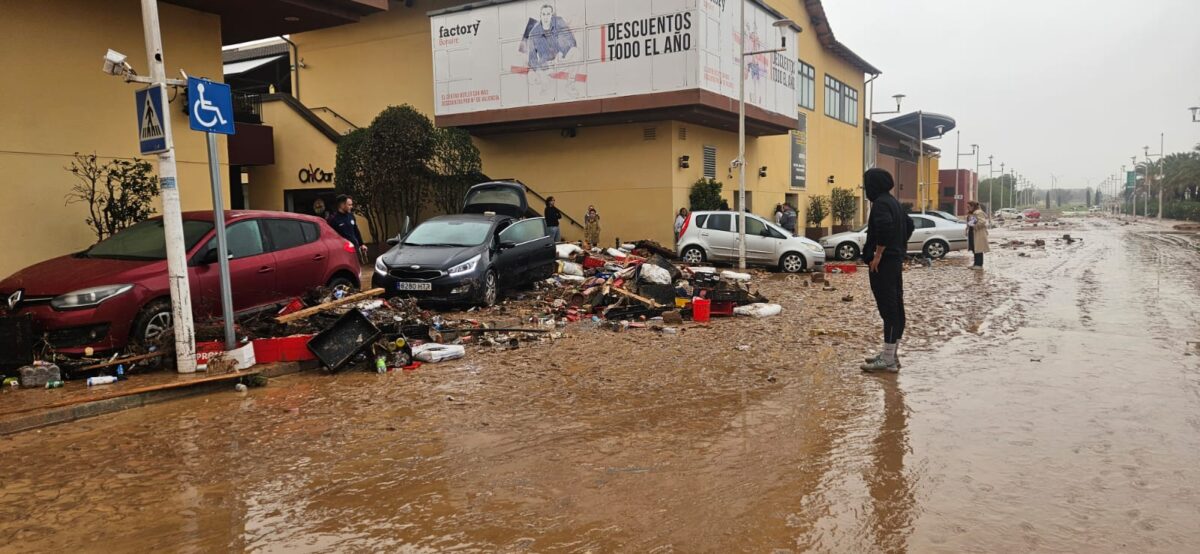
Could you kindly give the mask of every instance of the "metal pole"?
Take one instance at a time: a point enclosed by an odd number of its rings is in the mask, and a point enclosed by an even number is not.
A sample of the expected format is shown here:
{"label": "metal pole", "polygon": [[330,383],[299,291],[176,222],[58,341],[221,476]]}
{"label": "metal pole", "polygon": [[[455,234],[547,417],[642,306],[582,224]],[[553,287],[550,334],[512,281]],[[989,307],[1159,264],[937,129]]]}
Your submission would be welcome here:
{"label": "metal pole", "polygon": [[955,179],[955,189],[954,208],[955,214],[957,217],[959,210],[959,196],[962,196],[960,188],[961,145],[961,130],[956,131],[956,156]]}
{"label": "metal pole", "polygon": [[923,110],[918,110],[918,117],[919,136],[918,147],[918,163],[917,170],[919,183],[917,193],[918,195],[917,200],[921,207],[921,213],[924,214],[926,210],[925,204],[922,200],[922,191],[929,183],[921,184],[922,178],[922,166],[924,161],[923,126]]}
{"label": "metal pole", "polygon": [[[1157,218],[1160,223],[1163,218],[1163,184],[1159,181],[1158,196],[1158,214]],[[1165,133],[1160,133],[1159,171],[1162,169],[1162,162],[1165,151]]]}
{"label": "metal pole", "polygon": [[234,330],[234,316],[229,269],[229,260],[224,215],[224,208],[221,190],[221,182],[216,133],[206,133],[207,147],[210,170],[210,179],[212,188],[214,223],[217,244],[219,275],[225,342],[225,347],[227,351],[235,349],[236,341]]}
{"label": "metal pole", "polygon": [[168,149],[159,154],[159,171],[169,288],[172,301],[172,321],[174,332],[176,365],[178,373],[192,373],[196,371],[194,327],[186,261],[186,257],[174,146],[171,131],[169,101],[165,89],[166,77],[159,23],[157,0],[141,0],[145,44],[152,83],[158,84],[156,93],[161,94],[164,111],[162,123]]}
{"label": "metal pole", "polygon": [[739,0],[739,32],[741,39],[739,47],[739,150],[738,158],[739,172],[739,186],[738,219],[739,223],[738,268],[744,270],[746,266],[746,226],[745,215],[746,211],[745,170],[746,163],[745,90],[745,53],[747,48],[745,18],[745,0]]}

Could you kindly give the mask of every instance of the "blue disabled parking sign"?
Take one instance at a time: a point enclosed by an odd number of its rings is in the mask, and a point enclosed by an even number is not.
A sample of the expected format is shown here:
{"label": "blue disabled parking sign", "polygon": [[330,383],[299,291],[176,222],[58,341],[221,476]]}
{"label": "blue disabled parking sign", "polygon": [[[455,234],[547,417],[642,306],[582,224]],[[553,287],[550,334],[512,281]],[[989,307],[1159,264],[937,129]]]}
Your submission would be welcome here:
{"label": "blue disabled parking sign", "polygon": [[230,135],[235,133],[231,90],[229,85],[200,78],[188,77],[188,93],[187,97],[190,129],[198,131]]}
{"label": "blue disabled parking sign", "polygon": [[155,85],[136,91],[135,98],[137,108],[139,144],[141,154],[144,155],[164,152],[169,149],[166,127],[169,123],[165,118],[166,114],[163,109],[163,90],[162,85]]}

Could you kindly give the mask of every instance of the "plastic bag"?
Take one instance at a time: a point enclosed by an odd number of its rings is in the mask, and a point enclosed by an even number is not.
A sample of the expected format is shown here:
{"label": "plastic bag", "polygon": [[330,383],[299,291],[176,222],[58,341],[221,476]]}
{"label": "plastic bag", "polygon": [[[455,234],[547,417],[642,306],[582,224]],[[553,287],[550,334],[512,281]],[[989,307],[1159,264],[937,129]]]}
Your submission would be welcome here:
{"label": "plastic bag", "polygon": [[750,274],[731,271],[726,270],[721,272],[721,277],[729,280],[747,282],[753,278]]}
{"label": "plastic bag", "polygon": [[758,318],[772,317],[780,314],[782,310],[781,305],[777,304],[755,303],[747,305],[735,307],[733,312],[737,315],[750,316]]}
{"label": "plastic bag", "polygon": [[566,243],[556,245],[556,252],[559,259],[567,260],[583,252],[582,248],[574,244]]}
{"label": "plastic bag", "polygon": [[665,285],[669,285],[672,281],[670,272],[664,268],[651,264],[642,264],[640,272],[640,280],[647,283]]}
{"label": "plastic bag", "polygon": [[459,359],[465,357],[465,347],[461,345],[445,345],[433,343],[427,343],[412,348],[413,358],[420,361],[428,363],[435,363],[450,360]]}
{"label": "plastic bag", "polygon": [[572,262],[558,261],[558,274],[577,276],[583,277],[584,273],[582,265]]}

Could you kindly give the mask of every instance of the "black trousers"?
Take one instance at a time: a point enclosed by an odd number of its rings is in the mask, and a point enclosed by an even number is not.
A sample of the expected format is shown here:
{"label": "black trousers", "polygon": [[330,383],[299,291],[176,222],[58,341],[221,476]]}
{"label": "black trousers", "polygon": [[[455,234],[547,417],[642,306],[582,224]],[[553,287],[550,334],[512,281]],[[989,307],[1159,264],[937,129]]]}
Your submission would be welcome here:
{"label": "black trousers", "polygon": [[974,252],[974,265],[979,267],[983,267],[983,253],[975,252],[975,247],[974,234],[972,230],[968,230],[967,234],[968,238],[968,250]]}
{"label": "black trousers", "polygon": [[895,344],[903,338],[906,322],[905,310],[903,297],[902,260],[885,257],[881,262],[877,272],[870,272],[870,283],[879,313],[883,321],[884,342],[888,344]]}

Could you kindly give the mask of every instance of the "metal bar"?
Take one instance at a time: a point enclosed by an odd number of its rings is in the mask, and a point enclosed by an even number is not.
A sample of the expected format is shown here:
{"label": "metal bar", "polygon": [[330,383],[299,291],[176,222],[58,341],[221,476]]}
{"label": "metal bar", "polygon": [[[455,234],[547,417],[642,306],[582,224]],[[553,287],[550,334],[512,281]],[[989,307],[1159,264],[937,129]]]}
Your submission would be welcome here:
{"label": "metal bar", "polygon": [[224,207],[221,189],[220,164],[218,159],[217,140],[215,133],[205,133],[206,137],[213,203],[213,214],[218,253],[218,263],[225,345],[226,351],[233,350],[236,346],[236,338],[234,332],[234,317],[229,266],[229,257],[224,216]]}

